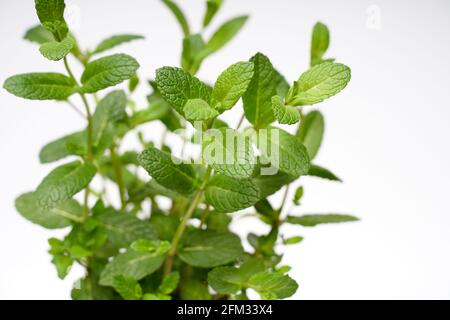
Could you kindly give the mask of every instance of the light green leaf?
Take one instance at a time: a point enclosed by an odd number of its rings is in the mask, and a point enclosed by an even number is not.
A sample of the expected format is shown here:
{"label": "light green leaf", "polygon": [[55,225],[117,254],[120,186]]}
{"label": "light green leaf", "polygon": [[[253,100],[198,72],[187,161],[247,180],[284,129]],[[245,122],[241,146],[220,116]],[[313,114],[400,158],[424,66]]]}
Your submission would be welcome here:
{"label": "light green leaf", "polygon": [[248,281],[248,286],[253,289],[259,293],[262,299],[281,299],[286,298],[291,296],[297,291],[298,285],[293,279],[286,275],[281,274],[276,272],[260,272],[253,275]]}
{"label": "light green leaf", "polygon": [[292,215],[287,216],[286,221],[292,224],[298,224],[307,227],[312,227],[321,224],[336,223],[349,222],[358,221],[359,219],[355,217],[350,215],[336,214],[307,214],[300,216],[290,216]]}
{"label": "light green leaf", "polygon": [[52,259],[51,263],[52,262],[55,266],[57,271],[58,276],[60,279],[64,279],[66,277],[70,270],[73,263],[73,259],[67,256],[63,255],[55,255]]}
{"label": "light green leaf", "polygon": [[39,206],[46,209],[55,208],[71,198],[80,191],[85,188],[96,174],[96,169],[92,164],[82,163],[79,161],[75,161],[58,167],[49,173],[43,180],[36,190],[35,195]]}
{"label": "light green leaf", "polygon": [[165,276],[161,284],[158,289],[158,291],[162,293],[167,295],[171,293],[177,288],[180,278],[180,274],[176,271]]}
{"label": "light green leaf", "polygon": [[201,34],[194,34],[188,36],[183,39],[183,45],[181,63],[182,69],[186,70],[192,74],[195,74],[198,70],[205,56],[202,56],[202,52],[204,52],[205,47],[205,43],[203,39]]}
{"label": "light green leaf", "polygon": [[253,69],[254,67],[252,62],[238,62],[227,68],[218,78],[214,86],[212,93],[212,100],[214,104],[214,107],[222,112],[231,108],[232,108],[246,91],[253,76]]}
{"label": "light green leaf", "polygon": [[[258,132],[258,146],[261,152],[262,156],[270,162],[272,166],[282,172],[289,174],[290,176],[297,177],[308,174],[310,164],[308,154],[306,149],[298,138],[279,128],[270,127],[265,130]],[[264,140],[267,144],[265,148],[260,148]]]}
{"label": "light green leaf", "polygon": [[217,172],[235,178],[248,178],[253,174],[256,166],[256,157],[253,152],[251,138],[235,130],[228,128],[221,128],[219,129],[211,129],[204,133],[202,144],[202,150],[203,160],[210,165]]}
{"label": "light green leaf", "polygon": [[139,239],[144,239],[157,240],[157,233],[153,226],[147,221],[143,221],[132,215],[121,212],[115,212],[111,210],[100,215],[97,219],[104,228],[105,228],[108,238],[115,247],[122,248],[127,247],[135,241]]}
{"label": "light green leaf", "polygon": [[340,63],[329,62],[325,62],[312,67],[301,75],[298,81],[294,83],[289,92],[286,101],[286,103],[293,106],[312,105],[321,102],[330,97],[335,95],[345,88],[350,80],[351,76],[350,68]]}
{"label": "light green leaf", "polygon": [[148,253],[144,252],[137,252],[131,249],[130,248],[127,252],[120,254],[107,264],[103,270],[100,277],[100,284],[106,286],[113,286],[114,276],[121,275],[130,277],[136,280],[140,280],[146,276],[158,270],[164,261],[166,252],[163,254],[157,251]]}
{"label": "light green leaf", "polygon": [[130,247],[135,251],[137,252],[150,253],[154,253],[158,255],[160,254],[164,254],[170,250],[171,246],[170,242],[166,241],[153,240],[143,239],[139,239],[132,243]]}
{"label": "light green leaf", "polygon": [[56,40],[60,40],[65,38],[68,32],[68,28],[66,23],[64,19],[64,13],[65,5],[64,0],[35,0],[35,6],[37,14],[42,25],[49,31],[54,34]]}
{"label": "light green leaf", "polygon": [[188,36],[190,35],[190,31],[188,22],[185,16],[182,11],[174,1],[170,0],[162,0],[162,1],[169,9],[173,14],[177,20],[183,32],[184,36]]}
{"label": "light green leaf", "polygon": [[217,212],[232,212],[247,208],[255,204],[259,199],[260,195],[258,186],[250,179],[235,179],[227,176],[215,175],[208,184],[205,194],[206,202],[214,207]]}
{"label": "light green leaf", "polygon": [[142,300],[171,300],[171,297],[172,296],[159,293],[146,293],[142,298]]}
{"label": "light green leaf", "polygon": [[72,79],[62,74],[56,73],[28,73],[13,76],[7,79],[4,83],[3,87],[9,92],[19,97],[34,100],[65,100],[76,91],[76,84]]}
{"label": "light green leaf", "polygon": [[174,159],[178,162],[174,164],[173,157],[169,154],[152,147],[150,147],[140,154],[138,158],[140,164],[158,183],[167,188],[183,194],[188,194],[193,192],[196,188],[198,183],[197,182],[195,172],[192,165],[183,163],[178,159]]}
{"label": "light green leaf", "polygon": [[142,289],[138,281],[133,278],[120,275],[114,277],[112,285],[117,292],[121,295],[123,299],[128,300],[140,300],[143,294]]}
{"label": "light green leaf", "polygon": [[46,58],[53,61],[58,61],[62,59],[69,54],[72,50],[75,44],[75,40],[68,34],[61,42],[55,41],[47,42],[41,45],[39,49],[40,53]]}
{"label": "light green leaf", "polygon": [[293,236],[295,237],[290,237],[283,240],[283,243],[287,245],[290,245],[300,243],[302,240],[303,242],[303,237],[299,236]]}
{"label": "light green leaf", "polygon": [[39,157],[41,163],[50,163],[64,158],[71,155],[79,155],[81,156],[86,154],[87,147],[86,132],[83,130],[60,138],[47,144],[40,150]]}
{"label": "light green leaf", "polygon": [[218,233],[211,231],[194,230],[183,237],[181,248],[178,249],[178,256],[185,262],[196,267],[208,268],[226,264],[236,260],[243,252],[240,240],[236,235],[229,233]]}
{"label": "light green leaf", "polygon": [[194,99],[198,98],[208,102],[210,101],[210,97],[211,91],[209,87],[183,69],[171,67],[164,67],[157,70],[156,75],[156,82],[159,90],[164,100],[174,107],[177,112],[183,115],[183,109],[189,99]]}
{"label": "light green leaf", "polygon": [[183,109],[184,116],[187,120],[192,121],[199,121],[208,120],[213,118],[219,115],[219,112],[211,107],[209,105],[206,101],[197,98],[195,99],[189,99],[186,103]]}
{"label": "light green leaf", "polygon": [[122,34],[120,35],[115,35],[108,38],[104,40],[99,44],[97,46],[92,53],[93,54],[97,54],[108,50],[127,42],[134,41],[132,40],[144,39],[144,36],[140,35],[126,34]]}
{"label": "light green leaf", "polygon": [[249,16],[240,16],[232,19],[226,22],[214,33],[210,39],[206,44],[205,50],[203,56],[209,55],[217,51],[226,45],[240,30],[246,22]]}
{"label": "light green leaf", "polygon": [[311,111],[306,115],[301,124],[296,134],[298,138],[302,141],[308,151],[311,160],[314,159],[318,152],[323,139],[324,129],[324,119],[322,115],[319,111]]}
{"label": "light green leaf", "polygon": [[81,82],[83,85],[81,89],[82,93],[93,93],[111,86],[114,86],[122,82],[131,78],[135,73],[139,67],[138,62],[131,56],[124,54],[116,54],[104,57],[103,57],[87,64],[81,78]]}
{"label": "light green leaf", "polygon": [[311,53],[311,66],[321,63],[323,61],[323,57],[327,50],[329,46],[329,40],[330,36],[329,31],[326,25],[322,24],[321,22],[317,22],[314,27],[312,32]]}
{"label": "light green leaf", "polygon": [[272,100],[272,110],[275,117],[280,124],[288,124],[290,125],[299,122],[300,118],[299,111],[294,107],[285,105],[283,99],[279,96],[277,95],[272,97],[271,102]]}
{"label": "light green leaf", "polygon": [[140,80],[137,74],[135,73],[130,79],[128,85],[128,89],[130,93],[133,93],[136,89],[139,84]]}
{"label": "light green leaf", "polygon": [[323,167],[317,165],[311,164],[310,169],[308,173],[309,176],[313,176],[317,177],[334,181],[342,182],[342,180],[333,173],[327,169]]}
{"label": "light green leaf", "polygon": [[30,192],[21,195],[16,199],[15,204],[17,211],[25,218],[33,223],[40,225],[48,229],[52,229],[63,228],[71,225],[74,221],[78,222],[82,222],[82,208],[78,203],[78,202],[72,199],[68,200],[57,207],[50,209],[43,209],[38,204],[34,193]]}
{"label": "light green leaf", "polygon": [[296,190],[295,192],[294,199],[293,201],[295,205],[300,205],[300,201],[303,196],[304,192],[304,190],[302,186],[299,186]]}
{"label": "light green leaf", "polygon": [[254,63],[254,74],[246,92],[243,96],[243,102],[245,115],[249,122],[253,124],[257,128],[264,128],[275,120],[272,109],[272,97],[277,94],[278,82],[278,74],[267,57],[260,53],[258,53],[249,60]]}
{"label": "light green leaf", "polygon": [[50,32],[41,25],[37,25],[33,27],[32,27],[25,32],[24,39],[25,39],[29,41],[34,42],[38,44],[43,44],[47,42],[55,41],[54,37],[51,32]]}
{"label": "light green leaf", "polygon": [[223,0],[207,0],[206,3],[207,6],[203,21],[203,27],[206,28],[210,23],[220,8],[223,3]]}

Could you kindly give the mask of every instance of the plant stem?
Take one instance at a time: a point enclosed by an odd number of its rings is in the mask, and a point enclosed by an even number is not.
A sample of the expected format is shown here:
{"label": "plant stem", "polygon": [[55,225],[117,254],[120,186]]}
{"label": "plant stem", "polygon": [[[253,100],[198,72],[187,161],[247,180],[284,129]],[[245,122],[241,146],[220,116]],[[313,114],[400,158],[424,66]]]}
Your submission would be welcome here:
{"label": "plant stem", "polygon": [[279,215],[283,212],[282,211],[284,208],[287,198],[289,192],[290,184],[288,184],[287,186],[286,184],[285,190],[280,207],[278,211],[278,215]]}
{"label": "plant stem", "polygon": [[212,168],[208,167],[202,184],[195,194],[190,205],[187,210],[182,219],[182,220],[177,229],[172,240],[170,249],[164,265],[164,275],[168,275],[172,270],[173,262],[177,251],[177,247],[186,228],[188,222],[192,216],[193,213],[197,207],[201,200],[207,183],[211,174],[211,169]]}
{"label": "plant stem", "polygon": [[245,116],[245,114],[242,114],[242,115],[237,125],[236,130],[238,130],[242,124]]}
{"label": "plant stem", "polygon": [[126,205],[125,192],[123,177],[121,166],[120,158],[118,156],[116,150],[117,147],[114,143],[110,148],[110,152],[112,164],[118,187],[119,191],[120,198],[121,204],[121,208],[124,209]]}

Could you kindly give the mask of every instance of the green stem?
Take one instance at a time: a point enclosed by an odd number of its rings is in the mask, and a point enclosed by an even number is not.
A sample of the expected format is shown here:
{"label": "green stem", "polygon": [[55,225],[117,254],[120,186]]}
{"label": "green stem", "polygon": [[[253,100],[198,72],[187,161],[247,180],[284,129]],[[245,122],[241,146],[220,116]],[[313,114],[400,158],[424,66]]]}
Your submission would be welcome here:
{"label": "green stem", "polygon": [[172,270],[173,262],[177,251],[177,247],[186,228],[188,222],[192,216],[193,213],[197,207],[201,200],[207,183],[211,174],[211,168],[208,167],[204,180],[202,184],[195,194],[187,210],[182,219],[182,220],[177,229],[172,240],[170,249],[164,265],[164,275],[168,275]]}
{"label": "green stem", "polygon": [[119,191],[120,198],[121,204],[122,209],[124,209],[126,205],[125,191],[124,184],[123,175],[121,167],[121,163],[120,159],[117,154],[116,150],[117,146],[115,144],[111,146],[110,151],[111,158],[112,164],[118,187]]}

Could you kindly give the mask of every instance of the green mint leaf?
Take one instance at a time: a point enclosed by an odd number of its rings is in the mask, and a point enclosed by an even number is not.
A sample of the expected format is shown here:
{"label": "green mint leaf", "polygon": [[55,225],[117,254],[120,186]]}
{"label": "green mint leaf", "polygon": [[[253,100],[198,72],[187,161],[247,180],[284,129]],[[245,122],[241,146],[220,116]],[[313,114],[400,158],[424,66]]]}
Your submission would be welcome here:
{"label": "green mint leaf", "polygon": [[283,100],[281,97],[277,95],[278,96],[273,96],[271,100],[272,102],[272,110],[275,117],[280,124],[288,124],[290,125],[299,122],[300,118],[299,111],[294,107],[285,105]]}
{"label": "green mint leaf", "polygon": [[195,74],[199,69],[202,62],[205,57],[201,55],[203,54],[205,47],[205,43],[203,39],[201,34],[196,34],[187,36],[183,39],[183,43],[181,63],[182,69],[186,70],[192,74]]}
{"label": "green mint leaf", "polygon": [[317,165],[311,164],[310,169],[308,173],[309,176],[313,176],[317,177],[334,181],[342,182],[342,180],[329,170],[323,167]]}
{"label": "green mint leaf", "polygon": [[358,221],[359,219],[355,217],[350,215],[336,214],[307,214],[300,216],[290,216],[292,215],[287,216],[286,220],[288,223],[301,225],[307,227],[312,227],[321,224],[337,223],[348,222]]}
{"label": "green mint leaf", "polygon": [[79,131],[66,136],[62,137],[47,144],[40,150],[39,157],[41,163],[50,163],[64,158],[71,155],[79,155],[81,156],[86,154],[87,147],[86,144],[86,131]]}
{"label": "green mint leaf", "polygon": [[267,145],[272,149],[266,148],[260,150],[263,157],[269,160],[273,167],[279,169],[279,171],[289,174],[290,176],[297,177],[308,174],[310,164],[309,157],[306,149],[297,137],[279,128],[269,127],[263,133],[262,131],[258,132],[258,140],[260,141],[259,146],[262,141],[267,141]]}
{"label": "green mint leaf", "polygon": [[308,151],[311,160],[314,159],[318,152],[323,139],[324,129],[324,119],[322,115],[319,111],[311,111],[306,115],[301,124],[296,134],[298,138],[302,141]]}
{"label": "green mint leaf", "polygon": [[53,61],[58,61],[62,59],[68,55],[72,50],[75,44],[75,40],[69,35],[60,42],[55,41],[47,42],[41,45],[39,49],[40,53],[46,58]]}
{"label": "green mint leaf", "polygon": [[175,17],[179,24],[183,32],[184,36],[189,36],[190,34],[190,30],[188,22],[184,14],[177,4],[174,1],[170,0],[162,0],[162,1],[169,9]]}
{"label": "green mint leaf", "polygon": [[186,235],[182,240],[182,246],[178,250],[178,255],[180,259],[189,264],[196,267],[208,268],[223,265],[234,261],[243,253],[243,249],[241,245],[240,240],[237,236],[231,233],[218,233],[210,231],[194,230]]}
{"label": "green mint leaf", "polygon": [[205,194],[206,202],[214,207],[217,212],[232,212],[247,208],[255,204],[260,198],[259,188],[251,179],[235,179],[227,176],[219,175],[215,175],[208,184]]}
{"label": "green mint leaf", "polygon": [[298,81],[294,83],[289,92],[286,101],[287,104],[294,106],[312,105],[321,102],[326,99],[335,95],[345,88],[350,80],[351,76],[350,68],[340,63],[329,62],[325,62],[312,67],[301,75]]}
{"label": "green mint leaf", "polygon": [[272,97],[277,94],[278,82],[278,74],[267,57],[260,53],[258,53],[249,60],[254,63],[254,74],[246,92],[243,96],[243,102],[245,115],[248,121],[253,124],[257,128],[264,128],[275,120],[272,110]]}
{"label": "green mint leaf", "polygon": [[4,83],[3,87],[10,93],[22,98],[34,100],[65,100],[76,91],[76,86],[74,81],[70,78],[62,74],[56,73],[27,73],[13,76],[7,79]]}
{"label": "green mint leaf", "polygon": [[82,208],[77,201],[71,199],[64,202],[59,206],[51,209],[44,209],[39,206],[36,197],[34,193],[30,192],[18,197],[15,202],[15,206],[18,212],[25,218],[33,223],[40,225],[48,229],[54,229],[67,227],[74,222],[80,222],[82,219]]}
{"label": "green mint leaf", "polygon": [[219,27],[219,29],[212,35],[210,39],[206,44],[205,50],[203,56],[209,55],[217,51],[226,45],[230,40],[234,38],[247,21],[248,16],[240,16],[229,20]]}
{"label": "green mint leaf", "polygon": [[174,291],[177,287],[180,279],[180,275],[179,273],[175,271],[165,276],[160,286],[159,285],[158,291],[164,294],[168,295]]}
{"label": "green mint leaf", "polygon": [[212,93],[212,100],[215,108],[223,112],[224,111],[232,108],[246,91],[253,76],[253,62],[239,62],[232,65],[225,70],[218,78],[214,86]]}
{"label": "green mint leaf", "polygon": [[222,5],[223,4],[223,0],[207,0],[206,3],[207,6],[203,21],[203,27],[206,28],[210,23]]}
{"label": "green mint leaf", "polygon": [[[299,242],[303,241],[303,237],[299,236],[293,236],[295,237],[291,237],[284,239],[283,240],[283,244],[289,245],[301,243]],[[282,271],[281,273],[283,273]]]}
{"label": "green mint leaf", "polygon": [[183,114],[183,109],[189,99],[201,99],[209,103],[210,99],[211,89],[195,77],[193,76],[183,69],[171,67],[164,67],[157,70],[156,75],[156,82],[158,89],[165,101],[172,105],[178,113]]}
{"label": "green mint leaf", "polygon": [[192,165],[181,163],[181,160],[176,159],[178,164],[175,164],[170,154],[159,150],[153,147],[150,147],[140,154],[138,158],[140,164],[158,183],[167,188],[183,194],[187,194],[191,193],[196,189],[198,184],[196,179],[196,175]]}
{"label": "green mint leaf", "polygon": [[212,231],[223,232],[228,232],[229,230],[229,225],[231,222],[231,217],[227,213],[219,212],[211,212],[208,216],[206,221],[207,229]]}
{"label": "green mint leaf", "polygon": [[87,64],[81,78],[81,82],[83,85],[81,89],[82,93],[93,93],[108,87],[114,86],[122,82],[131,78],[135,73],[139,67],[138,62],[131,56],[124,54],[116,54],[104,57],[103,57]]}
{"label": "green mint leaf", "polygon": [[191,121],[195,121],[200,120],[198,121],[208,120],[213,118],[219,115],[219,112],[211,107],[209,105],[206,101],[197,98],[195,99],[189,99],[186,103],[183,109],[184,116],[187,120]]}
{"label": "green mint leaf", "polygon": [[322,22],[317,22],[314,27],[312,32],[311,53],[311,57],[310,62],[311,66],[313,66],[322,62],[323,62],[323,57],[327,50],[329,46],[330,35],[327,26],[321,23]]}
{"label": "green mint leaf", "polygon": [[256,291],[260,294],[262,299],[281,299],[286,298],[291,296],[297,291],[298,285],[293,279],[286,275],[281,274],[276,272],[260,272],[253,275],[248,281],[248,286]]}
{"label": "green mint leaf", "polygon": [[204,133],[202,144],[202,152],[204,161],[209,164],[217,172],[221,174],[236,178],[248,178],[254,173],[256,165],[256,157],[254,154],[251,143],[251,139],[238,131],[227,128],[221,128],[219,129],[211,129]]}
{"label": "green mint leaf", "polygon": [[149,253],[153,253],[158,255],[163,254],[164,254],[169,251],[171,246],[170,242],[166,241],[152,240],[144,239],[141,239],[137,240],[131,244],[131,249],[138,252]]}
{"label": "green mint leaf", "polygon": [[136,73],[130,78],[129,82],[128,87],[129,92],[132,93],[134,92],[139,84],[140,80],[137,74]]}
{"label": "green mint leaf", "polygon": [[23,38],[29,41],[32,42],[39,44],[43,44],[49,42],[51,42],[55,40],[53,34],[46,29],[41,25],[37,25],[27,30]]}
{"label": "green mint leaf", "polygon": [[159,293],[146,293],[142,298],[142,300],[171,300],[171,296]]}
{"label": "green mint leaf", "polygon": [[108,38],[104,40],[100,43],[97,46],[92,52],[92,54],[97,54],[109,50],[122,44],[128,42],[141,39],[144,39],[145,37],[141,35],[126,34],[122,34],[120,35],[115,35]]}
{"label": "green mint leaf", "polygon": [[203,282],[192,278],[182,281],[180,284],[180,298],[183,300],[211,300],[212,298],[209,293],[207,285]]}
{"label": "green mint leaf", "polygon": [[304,194],[304,188],[301,186],[299,186],[296,190],[294,195],[294,199],[293,201],[295,205],[300,205],[300,201]]}
{"label": "green mint leaf", "polygon": [[39,206],[46,209],[54,208],[60,205],[72,197],[87,186],[96,173],[96,169],[92,164],[82,163],[79,161],[75,161],[70,163],[60,166],[55,169],[48,174],[37,188],[35,194]]}
{"label": "green mint leaf", "polygon": [[104,213],[99,215],[97,219],[100,224],[104,227],[108,238],[115,247],[120,248],[128,247],[135,241],[139,239],[157,240],[157,233],[153,226],[147,221],[141,220],[134,216],[121,212],[116,212],[112,210],[109,210]]}
{"label": "green mint leaf", "polygon": [[277,75],[277,95],[283,98],[285,98],[285,97],[288,92],[290,87],[287,81],[284,77],[279,71],[275,70],[275,71]]}
{"label": "green mint leaf", "polygon": [[171,106],[162,99],[156,101],[152,101],[149,106],[145,109],[134,112],[131,116],[129,120],[131,129],[143,124],[152,121],[156,120],[160,120],[167,116],[171,110]]}
{"label": "green mint leaf", "polygon": [[58,277],[63,280],[68,274],[70,270],[73,263],[73,259],[67,256],[63,255],[56,255],[52,258],[52,262],[55,266],[57,270]]}
{"label": "green mint leaf", "polygon": [[278,191],[284,186],[292,182],[297,178],[285,173],[279,171],[273,175],[259,175],[253,178],[253,182],[257,185],[260,191],[260,199],[265,198],[273,194]]}
{"label": "green mint leaf", "polygon": [[107,264],[101,273],[99,284],[105,286],[113,286],[114,276],[121,275],[133,278],[136,280],[140,280],[146,276],[149,275],[158,270],[164,261],[166,252],[163,253],[159,251],[151,252],[139,252],[129,249],[127,252],[120,254]]}
{"label": "green mint leaf", "polygon": [[138,282],[134,278],[126,276],[118,275],[114,277],[112,285],[117,292],[121,295],[123,299],[128,300],[140,300],[142,296],[143,292],[142,293],[142,288]]}
{"label": "green mint leaf", "polygon": [[35,6],[37,14],[42,25],[55,36],[56,40],[60,40],[65,38],[68,32],[68,28],[66,23],[64,19],[64,13],[65,5],[64,0],[35,0]]}

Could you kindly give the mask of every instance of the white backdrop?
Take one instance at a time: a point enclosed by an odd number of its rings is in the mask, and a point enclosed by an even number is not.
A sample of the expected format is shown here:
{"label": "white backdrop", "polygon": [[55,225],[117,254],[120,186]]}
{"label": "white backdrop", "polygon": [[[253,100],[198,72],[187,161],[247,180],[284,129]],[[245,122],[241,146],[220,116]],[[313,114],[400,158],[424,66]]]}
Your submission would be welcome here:
{"label": "white backdrop", "polygon": [[[287,229],[286,233],[305,236],[304,242],[285,250],[285,262],[294,265],[291,275],[299,282],[298,299],[328,298],[450,298],[450,165],[449,139],[450,63],[450,2],[443,0],[416,1],[384,0],[325,1],[275,0],[227,0],[221,12],[214,22],[215,26],[234,15],[247,13],[252,16],[244,30],[225,50],[206,61],[199,74],[200,78],[211,81],[227,66],[261,51],[270,57],[274,65],[292,82],[308,65],[311,27],[320,19],[331,28],[331,46],[328,54],[352,67],[352,82],[342,93],[319,106],[327,118],[325,141],[316,162],[331,169],[344,179],[343,184],[304,179],[305,195],[302,208],[287,208],[291,212],[348,212],[360,217],[362,222],[306,229]],[[39,165],[37,156],[41,146],[54,138],[81,128],[82,120],[67,106],[52,102],[36,102],[19,99],[0,90],[0,299],[23,298],[68,299],[72,283],[82,272],[76,267],[65,281],[58,280],[50,259],[46,239],[65,232],[51,232],[29,223],[16,213],[13,204],[16,195],[34,188],[54,165]],[[155,69],[164,65],[178,65],[181,39],[181,33],[172,16],[158,0],[67,0],[70,20],[81,43],[91,48],[102,39],[116,33],[140,33],[146,36],[146,41],[136,42],[118,49],[136,57],[141,65],[141,78],[153,78]],[[41,57],[36,46],[21,39],[25,30],[37,21],[31,0],[1,0],[0,7],[1,50],[0,55],[0,83],[13,74],[34,71],[62,71],[61,63],[50,62]],[[187,0],[182,5],[192,22],[200,21],[203,10],[203,0]],[[232,225],[236,231],[256,229],[252,221],[242,220]],[[138,91],[140,105],[144,106],[146,88],[143,84]],[[149,127],[144,131],[148,137],[157,136]],[[264,226],[256,225],[257,232],[264,232]]]}

